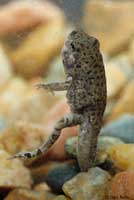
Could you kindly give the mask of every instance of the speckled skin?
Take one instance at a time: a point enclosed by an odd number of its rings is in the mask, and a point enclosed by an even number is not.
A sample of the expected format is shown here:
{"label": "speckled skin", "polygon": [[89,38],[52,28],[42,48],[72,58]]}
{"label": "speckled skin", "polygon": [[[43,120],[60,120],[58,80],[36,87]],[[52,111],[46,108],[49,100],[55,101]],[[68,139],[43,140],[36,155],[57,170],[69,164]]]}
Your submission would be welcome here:
{"label": "speckled skin", "polygon": [[92,167],[96,156],[96,152],[97,140],[100,129],[102,125],[102,119],[106,104],[106,81],[103,61],[102,56],[99,49],[99,41],[95,38],[88,35],[81,30],[75,30],[70,33],[65,42],[64,46],[62,50],[62,57],[65,71],[67,78],[64,83],[38,84],[38,87],[53,91],[67,90],[67,95],[66,95],[69,106],[70,104],[71,113],[65,116],[60,120],[56,124],[52,133],[46,142],[41,146],[35,150],[31,152],[19,153],[11,157],[14,158],[23,158],[25,159],[33,157],[46,152],[57,139],[60,135],[62,129],[67,127],[76,125],[80,125],[79,137],[78,142],[78,161],[81,171],[87,171],[91,167]]}
{"label": "speckled skin", "polygon": [[107,94],[106,89],[106,82],[104,66],[102,56],[99,49],[99,41],[95,38],[88,35],[84,31],[78,30],[80,31],[73,31],[68,37],[63,48],[62,53],[63,60],[65,71],[67,75],[72,77],[72,81],[66,95],[72,112],[79,114],[83,116],[84,121],[80,126],[80,131],[78,145],[78,160],[81,170],[84,171],[91,167],[95,158],[97,141],[97,137],[100,131],[102,124],[102,119],[106,104],[106,98]]}
{"label": "speckled skin", "polygon": [[88,111],[95,110],[99,110],[101,116],[102,116],[105,109],[106,103],[106,81],[103,61],[102,56],[99,50],[99,41],[95,38],[88,35],[85,32],[81,31],[73,31],[68,37],[62,50],[63,63],[67,76],[72,77],[72,81],[67,91],[67,95],[68,102],[71,108],[71,111],[74,112],[79,113],[83,115],[85,110],[85,108],[89,107]]}

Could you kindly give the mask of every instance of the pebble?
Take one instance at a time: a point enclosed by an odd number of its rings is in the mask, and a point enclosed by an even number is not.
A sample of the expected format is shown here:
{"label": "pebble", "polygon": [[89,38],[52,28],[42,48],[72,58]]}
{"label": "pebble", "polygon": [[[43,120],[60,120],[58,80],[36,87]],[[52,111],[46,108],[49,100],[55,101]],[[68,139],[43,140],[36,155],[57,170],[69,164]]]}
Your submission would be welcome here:
{"label": "pebble", "polygon": [[125,85],[127,81],[127,79],[125,73],[120,69],[118,64],[116,63],[114,63],[111,61],[107,63],[106,64],[107,67],[105,68],[107,83],[107,92],[108,100],[115,97],[115,96],[119,95],[119,94],[121,90]]}
{"label": "pebble", "polygon": [[[52,20],[53,21],[61,20],[63,16],[63,14],[61,10],[50,2],[36,2],[32,3],[28,1],[14,1],[16,2],[12,2],[0,7],[0,36],[1,36],[13,33],[23,32],[26,30],[41,24],[44,23],[48,22]],[[45,13],[44,11],[45,9]]]}
{"label": "pebble", "polygon": [[[32,175],[34,182],[34,184],[39,185],[37,184],[43,183],[43,184],[45,183],[46,185],[46,178],[49,172],[56,168],[56,167],[60,166],[61,163],[56,161],[51,161],[45,160],[45,163],[38,162],[34,162],[37,164],[33,165],[33,162],[30,166],[31,175]],[[43,185],[42,186],[43,188]]]}
{"label": "pebble", "polygon": [[46,176],[46,181],[49,187],[51,187],[51,188],[54,192],[58,192],[59,193],[63,192],[62,189],[63,184],[67,181],[74,177],[74,176],[80,172],[80,170],[77,164],[75,163],[67,163],[63,164],[58,164],[60,165],[56,167],[49,171],[47,177]]}
{"label": "pebble", "polygon": [[134,97],[133,93],[134,89],[134,80],[132,79],[126,86],[124,90],[123,91],[122,95],[121,95],[113,109],[111,114],[110,115],[108,119],[108,121],[112,121],[116,119],[125,114],[134,114]]}
{"label": "pebble", "polygon": [[11,160],[6,159],[12,156],[5,151],[1,149],[0,152],[0,188],[10,188],[21,187],[30,188],[32,184],[32,179],[30,173],[30,171],[25,167],[23,165],[21,161],[17,159]]}
{"label": "pebble", "polygon": [[[11,123],[10,124],[6,130],[3,133],[0,138],[0,143],[3,144],[5,150],[11,154],[12,155],[17,153],[21,151],[31,150],[38,147],[40,145],[45,141],[48,135],[45,133],[44,128],[44,127],[39,124],[32,123],[28,122],[20,121],[16,121]],[[8,137],[8,141],[7,139]]]}
{"label": "pebble", "polygon": [[[42,25],[37,28],[27,36],[19,47],[11,52],[9,52],[9,57],[14,64],[16,72],[20,74],[22,76],[29,79],[37,76],[41,76],[45,75],[48,69],[48,67],[51,61],[57,56],[60,51],[64,41],[65,35],[66,30],[64,26],[64,23],[59,20],[59,21],[48,23],[46,25]],[[35,51],[32,50],[35,49]]]}
{"label": "pebble", "polygon": [[[58,80],[60,82],[65,81],[66,77],[65,72],[63,67],[62,58],[60,54],[59,56],[55,58],[53,62],[51,63],[49,68],[48,71],[47,77],[45,79],[46,82],[51,82],[51,83],[55,81],[56,80]],[[62,95],[65,94],[65,91],[61,92],[63,91],[60,91],[60,94],[56,93],[56,95]]]}
{"label": "pebble", "polygon": [[46,192],[41,191],[43,192],[39,192],[31,190],[30,190],[23,188],[20,188],[16,189],[10,192],[6,198],[3,200],[55,200],[56,195],[50,192],[44,191]]}
{"label": "pebble", "polygon": [[134,115],[129,114],[125,114],[127,115],[124,115],[118,118],[118,119],[108,123],[104,128],[102,128],[100,135],[114,137],[118,138],[127,143],[134,143]]}
{"label": "pebble", "polygon": [[132,67],[134,68],[134,41],[133,39],[131,45],[130,43],[129,54],[129,59],[130,57]]}
{"label": "pebble", "polygon": [[107,94],[108,102],[110,101],[108,100],[113,100],[114,98],[118,99],[122,91],[126,85],[132,77],[133,76],[132,71],[132,67],[131,60],[128,54],[126,52],[126,54],[124,53],[110,59],[109,61],[105,62],[106,67],[105,68],[106,75],[107,81]]}
{"label": "pebble", "polygon": [[111,148],[115,146],[117,146],[124,143],[123,142],[123,141],[118,138],[114,137],[104,136],[99,136],[98,138],[97,153],[96,164],[100,164],[106,162],[104,161],[109,161],[109,157],[108,152],[109,154],[109,148]]}
{"label": "pebble", "polygon": [[0,133],[1,133],[5,130],[8,125],[8,120],[4,119],[6,118],[0,117]]}
{"label": "pebble", "polygon": [[42,183],[40,187],[37,185],[39,189],[40,188],[46,188],[46,186],[44,184],[46,183],[48,188],[46,189],[52,188],[50,189],[57,193],[62,193],[62,186],[66,181],[70,179],[74,176],[79,173],[80,169],[79,169],[78,165],[75,160],[67,160],[69,161],[61,162],[50,161],[37,167],[38,166],[31,167],[30,165],[31,172],[34,182],[34,184],[36,184]]}
{"label": "pebble", "polygon": [[34,190],[36,191],[40,191],[38,192],[43,191],[50,191],[50,189],[48,185],[44,182],[42,182],[40,183],[36,185],[35,184]]}
{"label": "pebble", "polygon": [[116,55],[121,52],[126,50],[129,44],[133,39],[134,28],[131,23],[134,19],[134,2],[132,1],[114,1],[100,0],[102,1],[94,0],[88,0],[86,3],[84,13],[84,19],[83,19],[86,29],[88,33],[95,36],[99,39],[101,43],[101,47],[105,53],[106,53],[112,56]]}
{"label": "pebble", "polygon": [[52,96],[52,94],[48,93],[43,93],[43,91],[42,90],[38,91],[35,87],[36,84],[41,82],[42,81],[38,79],[34,80],[29,83],[25,80],[19,77],[13,77],[13,78],[9,80],[5,87],[2,87],[2,91],[0,91],[0,115],[3,117],[8,118],[12,120],[20,120],[33,122],[37,123],[41,123],[41,122],[46,114],[47,115],[50,108],[52,108],[55,103],[61,99],[61,97],[57,96]]}
{"label": "pebble", "polygon": [[3,89],[11,78],[12,78],[13,75],[12,68],[11,64],[3,48],[2,47],[1,43],[0,45],[0,90],[4,90]]}
{"label": "pebble", "polygon": [[114,164],[115,168],[117,168],[119,170],[127,170],[131,169],[134,170],[134,144],[119,144],[114,146],[113,146],[109,148],[108,152],[109,158]]}
{"label": "pebble", "polygon": [[133,200],[134,198],[134,172],[132,171],[125,171],[123,172],[117,173],[113,179],[112,178],[110,193],[109,191],[110,195],[109,193],[109,199],[113,199],[122,200],[122,199],[127,200]]}
{"label": "pebble", "polygon": [[105,171],[97,167],[93,168],[92,168],[87,172],[82,172],[75,176],[75,177],[68,181],[63,185],[63,189],[64,193],[72,199],[75,200],[87,200],[91,199],[96,200],[104,200],[104,199],[107,194],[109,187],[109,183],[111,179],[110,175]]}
{"label": "pebble", "polygon": [[[56,96],[57,95],[53,96],[51,95],[53,94],[47,93],[44,94],[42,90],[38,91],[34,89],[34,85],[36,84],[32,84],[32,85],[30,88],[28,84],[28,90],[26,94],[22,98],[19,105],[14,111],[15,112],[10,114],[13,114],[13,118],[17,119],[18,120],[27,121],[35,123],[41,123],[42,119],[45,116],[49,114],[49,110],[54,107],[55,103],[60,100],[60,97]],[[43,122],[42,124],[44,125]]]}
{"label": "pebble", "polygon": [[18,77],[14,78],[13,78],[9,81],[8,82],[1,92],[0,105],[0,112],[2,116],[10,117],[12,118],[15,112],[21,104],[24,97],[28,91],[28,86],[26,81]]}

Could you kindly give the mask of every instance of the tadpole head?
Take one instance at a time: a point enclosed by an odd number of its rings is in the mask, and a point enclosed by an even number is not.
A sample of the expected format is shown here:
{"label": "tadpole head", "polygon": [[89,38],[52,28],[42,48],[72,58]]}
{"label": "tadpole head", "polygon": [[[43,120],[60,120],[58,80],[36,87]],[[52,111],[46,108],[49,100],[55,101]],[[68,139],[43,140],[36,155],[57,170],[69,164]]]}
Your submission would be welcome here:
{"label": "tadpole head", "polygon": [[99,41],[94,37],[90,36],[82,30],[80,30],[79,29],[71,32],[68,36],[64,44],[62,51],[62,58],[66,74],[74,76],[75,75],[79,75],[88,71],[94,61],[97,54],[99,54]]}

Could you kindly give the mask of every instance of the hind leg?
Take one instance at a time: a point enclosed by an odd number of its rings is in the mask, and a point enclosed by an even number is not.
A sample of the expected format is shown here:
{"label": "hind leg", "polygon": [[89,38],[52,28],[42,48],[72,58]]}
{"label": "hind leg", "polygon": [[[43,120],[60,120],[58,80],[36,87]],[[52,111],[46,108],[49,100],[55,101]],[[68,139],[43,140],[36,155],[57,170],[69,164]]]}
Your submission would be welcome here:
{"label": "hind leg", "polygon": [[46,152],[55,142],[59,137],[61,133],[61,130],[64,128],[73,126],[77,125],[81,123],[82,119],[81,115],[76,115],[78,114],[69,113],[71,114],[66,115],[60,120],[57,122],[52,133],[49,137],[47,141],[42,145],[40,146],[36,149],[32,151],[26,152],[21,152],[10,157],[9,159],[18,158],[27,159],[35,157]]}

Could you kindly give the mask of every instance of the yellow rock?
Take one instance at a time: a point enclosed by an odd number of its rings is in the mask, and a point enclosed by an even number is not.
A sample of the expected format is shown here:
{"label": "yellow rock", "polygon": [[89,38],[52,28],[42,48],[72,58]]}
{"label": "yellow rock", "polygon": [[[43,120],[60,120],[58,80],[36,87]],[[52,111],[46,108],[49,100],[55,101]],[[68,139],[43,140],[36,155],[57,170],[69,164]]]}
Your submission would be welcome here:
{"label": "yellow rock", "polygon": [[[49,110],[52,106],[60,97],[56,96],[57,95],[54,96],[50,93],[43,93],[43,90],[37,91],[38,90],[34,87],[36,83],[37,85],[37,80],[30,83],[30,84],[25,80],[21,78],[14,78],[9,81],[3,89],[0,94],[0,111],[1,115],[10,118],[17,120],[16,119],[33,122],[40,123],[44,117],[44,116],[47,112],[45,111]],[[41,82],[39,79],[38,83]]]}
{"label": "yellow rock", "polygon": [[132,23],[134,20],[134,2],[132,1],[122,1],[124,2],[118,1],[114,1],[100,0],[102,1],[94,0],[88,0],[85,7],[84,23],[89,34],[96,36],[100,41],[102,48],[103,49],[105,53],[107,53],[111,55],[115,55],[120,52],[124,50],[128,47],[129,43],[133,39],[134,29],[134,25],[133,27]]}
{"label": "yellow rock", "polygon": [[48,185],[46,184],[48,183],[43,182],[41,183],[40,183],[36,185],[35,184],[34,190],[37,191],[50,191],[50,189]]}
{"label": "yellow rock", "polygon": [[23,79],[17,78],[13,78],[15,79],[11,79],[6,85],[0,95],[1,95],[0,98],[0,111],[1,115],[8,116],[16,110],[20,104],[22,100],[22,97],[24,97],[28,89],[27,84]]}
{"label": "yellow rock", "polygon": [[115,146],[110,147],[108,153],[110,159],[114,164],[116,167],[117,168],[123,170],[134,170],[134,144],[119,144]]}
{"label": "yellow rock", "polygon": [[[59,21],[63,20],[63,16],[64,16],[60,8],[58,7],[54,4],[49,1],[33,1],[31,4],[31,1],[14,1],[8,4],[4,4],[4,5],[0,7],[0,36],[11,35],[9,34],[16,33],[23,33],[36,26],[43,23],[45,24],[50,22],[51,24],[51,21]],[[18,37],[17,40],[18,42]]]}
{"label": "yellow rock", "polygon": [[44,127],[38,124],[26,122],[18,121],[15,122],[9,126],[1,136],[0,138],[0,142],[4,147],[4,149],[12,155],[19,152],[20,151],[32,150],[32,149],[36,148],[44,142],[47,137],[47,135],[44,130]]}
{"label": "yellow rock", "polygon": [[[36,83],[34,82],[28,86],[27,94],[26,92],[25,95],[21,95],[21,98],[19,106],[14,110],[13,114],[12,112],[14,118],[17,119],[25,121],[28,121],[36,123],[45,123],[41,121],[44,119],[44,116],[48,115],[49,109],[51,109],[55,104],[59,100],[63,97],[58,95],[53,95],[49,92],[45,92],[42,90],[38,90],[34,87],[37,83],[37,80]],[[42,81],[38,81],[39,84]]]}
{"label": "yellow rock", "polygon": [[134,40],[133,38],[131,45],[130,44],[129,55],[131,60],[131,64],[133,68],[134,71]]}
{"label": "yellow rock", "polygon": [[56,196],[56,195],[53,194],[49,192],[44,191],[46,192],[41,191],[43,192],[32,191],[34,190],[22,189],[16,189],[12,191],[8,194],[8,196],[3,200],[54,200]]}
{"label": "yellow rock", "polygon": [[121,115],[129,113],[129,114],[133,114],[134,112],[134,93],[133,95],[134,89],[134,80],[133,80],[131,81],[130,81],[124,90],[122,96],[121,94],[120,98],[113,109],[112,113],[111,114],[108,119],[108,121],[111,121],[115,119],[120,117]]}
{"label": "yellow rock", "polygon": [[10,79],[11,79],[13,74],[12,73],[12,67],[10,62],[1,45],[0,43],[0,90],[4,90],[3,89],[6,85]]}
{"label": "yellow rock", "polygon": [[90,168],[88,172],[82,172],[77,175],[70,180],[65,183],[62,188],[63,188],[64,193],[72,199],[75,200],[104,200],[107,193],[109,187],[109,183],[111,179],[110,175],[105,171],[97,167],[93,168]]}
{"label": "yellow rock", "polygon": [[125,84],[127,80],[124,73],[121,70],[118,66],[118,65],[111,62],[106,64],[107,66],[105,68],[107,83],[107,91],[108,99],[115,97],[118,93],[119,95],[120,90],[122,89]]}
{"label": "yellow rock", "polygon": [[105,67],[107,82],[107,90],[108,100],[112,98],[112,99],[116,97],[116,98],[120,96],[120,93],[124,87],[130,79],[132,76],[132,69],[133,71],[131,60],[128,54],[129,53],[123,53],[125,54],[121,54],[113,58],[109,61],[105,63]]}
{"label": "yellow rock", "polygon": [[48,68],[48,64],[52,61],[59,52],[63,44],[66,30],[63,22],[59,21],[55,21],[50,23],[50,22],[45,25],[42,25],[37,28],[25,38],[22,44],[15,50],[9,53],[10,55],[11,61],[14,63],[16,71],[27,78],[31,78],[35,76],[41,75],[41,76],[45,73]]}
{"label": "yellow rock", "polygon": [[30,188],[32,183],[32,180],[30,175],[30,171],[25,167],[23,165],[21,161],[16,159],[12,160],[7,160],[7,157],[8,159],[10,155],[5,151],[4,150],[0,150],[0,187],[10,188],[21,187]]}

